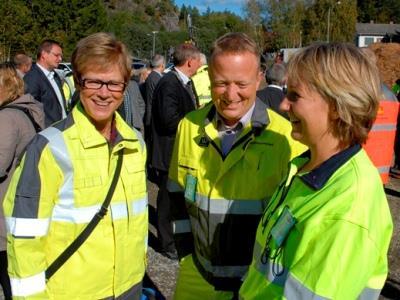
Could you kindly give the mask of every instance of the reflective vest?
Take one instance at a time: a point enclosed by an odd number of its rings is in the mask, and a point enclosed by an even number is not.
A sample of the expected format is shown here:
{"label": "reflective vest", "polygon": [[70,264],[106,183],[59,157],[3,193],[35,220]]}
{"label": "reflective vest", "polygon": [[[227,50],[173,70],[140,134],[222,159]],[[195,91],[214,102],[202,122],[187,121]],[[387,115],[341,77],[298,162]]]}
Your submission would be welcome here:
{"label": "reflective vest", "polygon": [[397,119],[398,118],[399,104],[397,98],[383,83],[382,85],[382,90],[384,98],[380,101],[376,119],[368,135],[368,138],[366,142],[363,146],[374,165],[378,168],[383,184],[389,183],[389,172],[393,159]]}
{"label": "reflective vest", "polygon": [[[145,171],[146,151],[141,136],[130,129],[118,114],[115,115],[117,134],[115,145],[110,147],[105,138],[94,128],[79,103],[65,120],[59,122],[39,133],[29,146],[20,166],[16,170],[4,201],[4,210],[7,226],[9,273],[14,297],[42,299],[101,299],[109,297],[113,299],[132,290],[139,289],[145,270],[148,225],[146,180]],[[76,237],[98,211],[106,196],[116,165],[118,151],[124,151],[121,173],[107,213],[84,243],[48,281],[45,280],[45,270],[66,248]]]}
{"label": "reflective vest", "polygon": [[[240,285],[240,279],[245,273],[251,261],[252,247],[258,222],[264,208],[278,184],[286,172],[289,160],[305,150],[305,146],[292,140],[290,136],[291,127],[288,121],[271,110],[261,101],[257,99],[250,124],[246,125],[226,156],[222,155],[221,144],[215,124],[216,109],[212,103],[197,111],[190,113],[180,122],[170,166],[168,188],[173,193],[171,199],[174,217],[173,228],[178,240],[180,235],[193,235],[194,245],[193,260],[202,276],[217,289],[226,290],[237,290]],[[180,197],[185,195],[186,208],[182,207],[185,212],[179,211]],[[184,252],[177,243],[178,251]],[[189,219],[183,218],[187,211]]]}
{"label": "reflective vest", "polygon": [[197,71],[195,75],[191,78],[195,86],[195,89],[198,97],[199,103],[199,107],[203,107],[203,106],[211,101],[211,88],[207,65],[202,65]]}
{"label": "reflective vest", "polygon": [[335,155],[316,169],[308,173],[297,172],[309,159],[309,155],[303,155],[292,162],[287,178],[283,181],[265,211],[258,226],[253,255],[253,260],[240,291],[240,299],[247,299],[377,299],[384,284],[388,271],[387,254],[393,227],[386,197],[378,174],[365,152],[358,144]]}
{"label": "reflective vest", "polygon": [[66,109],[68,113],[70,111],[72,107],[72,102],[71,104],[72,99],[72,95],[73,96],[76,89],[72,73],[64,77],[63,84],[62,86],[66,101],[67,108],[66,106]]}

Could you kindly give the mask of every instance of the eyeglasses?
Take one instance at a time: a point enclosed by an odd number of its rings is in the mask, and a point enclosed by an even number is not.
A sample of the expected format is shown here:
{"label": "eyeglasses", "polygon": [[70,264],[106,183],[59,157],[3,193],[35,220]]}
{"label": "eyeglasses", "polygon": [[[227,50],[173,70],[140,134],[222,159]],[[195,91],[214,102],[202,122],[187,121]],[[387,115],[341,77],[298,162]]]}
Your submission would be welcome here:
{"label": "eyeglasses", "polygon": [[61,53],[55,53],[51,51],[48,53],[50,53],[56,57],[61,58],[62,60],[63,56]]}
{"label": "eyeglasses", "polygon": [[85,88],[97,90],[102,88],[104,84],[105,86],[106,84],[107,89],[112,92],[123,92],[127,84],[123,82],[112,82],[114,81],[105,82],[100,80],[90,79],[83,79],[80,81],[80,85]]}

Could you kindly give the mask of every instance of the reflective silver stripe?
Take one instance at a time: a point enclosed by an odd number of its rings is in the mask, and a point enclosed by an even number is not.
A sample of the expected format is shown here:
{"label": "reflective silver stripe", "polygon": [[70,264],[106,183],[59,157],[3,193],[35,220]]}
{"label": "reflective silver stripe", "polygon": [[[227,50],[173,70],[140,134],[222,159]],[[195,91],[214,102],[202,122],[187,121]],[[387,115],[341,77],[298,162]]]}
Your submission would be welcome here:
{"label": "reflective silver stripe", "polygon": [[148,202],[147,193],[146,196],[143,198],[138,200],[132,201],[132,214],[135,215],[137,215],[146,212],[148,207]]}
{"label": "reflective silver stripe", "polygon": [[322,300],[329,299],[316,294],[312,291],[310,290],[299,281],[290,274],[288,277],[284,287],[284,295],[286,299],[305,299]]}
{"label": "reflective silver stripe", "polygon": [[120,203],[112,204],[110,207],[111,218],[114,220],[122,219],[126,219],[128,215],[128,208],[125,202]]}
{"label": "reflective silver stripe", "polygon": [[396,124],[374,124],[372,127],[371,131],[392,131],[396,130]]}
{"label": "reflective silver stripe", "polygon": [[172,222],[173,232],[173,234],[179,234],[191,232],[191,228],[190,221],[189,219],[185,219],[181,220],[176,220]]}
{"label": "reflective silver stripe", "polygon": [[136,129],[137,128],[132,127],[133,131],[134,131],[141,146],[141,149],[142,151],[146,149],[145,147],[145,143],[142,135],[141,132]]}
{"label": "reflective silver stripe", "polygon": [[167,190],[170,192],[183,192],[184,190],[184,188],[176,182],[171,180],[172,179],[168,179],[167,184]]}
{"label": "reflective silver stripe", "polygon": [[196,193],[196,199],[195,203],[199,208],[203,210],[208,211],[212,214],[224,214],[253,215],[261,215],[263,211],[263,206],[264,200],[240,200],[218,199],[210,199],[206,196]]}
{"label": "reflective silver stripe", "polygon": [[273,284],[283,287],[283,292],[286,299],[328,299],[323,297],[316,294],[305,286],[299,281],[285,268],[281,264],[274,262],[268,258],[265,264],[262,263],[260,258],[263,248],[260,244],[256,241],[253,252],[254,253],[253,260],[254,266],[256,270],[265,276],[267,280]]}
{"label": "reflective silver stripe", "polygon": [[61,169],[64,177],[64,181],[59,192],[59,205],[65,208],[73,207],[74,203],[73,186],[73,168],[69,154],[68,149],[66,145],[61,131],[53,127],[50,127],[39,133],[41,135],[45,137],[49,142],[49,147],[54,157]]}
{"label": "reflective silver stripe", "polygon": [[196,252],[196,256],[200,263],[206,271],[211,273],[216,277],[225,277],[229,278],[234,277],[242,277],[247,271],[248,270],[248,266],[213,266],[210,261],[209,261],[197,253]]}
{"label": "reflective silver stripe", "polygon": [[390,166],[380,166],[382,167],[378,167],[378,169],[379,173],[383,174],[385,173],[389,173],[390,169]]}
{"label": "reflective silver stripe", "polygon": [[[88,223],[99,210],[100,210],[101,204],[98,204],[93,206],[78,208],[65,208],[59,205],[56,205],[53,210],[52,220],[79,224],[80,223]],[[116,220],[126,218],[128,210],[127,206],[125,202],[118,203],[113,203],[110,207],[112,220]],[[132,215],[140,214],[146,211],[147,205],[147,197],[139,200],[135,200],[131,201],[132,211]]]}
{"label": "reflective silver stripe", "polygon": [[[260,253],[257,256],[257,258],[254,254],[255,269],[256,267],[257,271],[264,275],[268,281],[274,284],[282,287],[284,286],[288,276],[288,271],[281,265],[276,263],[274,264],[268,257],[266,264],[263,264],[260,259],[261,255],[261,250],[260,252],[258,247],[256,250],[256,244],[254,247],[254,252],[257,251]],[[292,298],[295,299],[297,298]]]}
{"label": "reflective silver stripe", "polygon": [[17,237],[34,237],[45,236],[48,231],[50,219],[48,218],[38,219],[24,218],[6,217],[5,219],[6,221],[7,231],[11,234]]}
{"label": "reflective silver stripe", "polygon": [[35,294],[41,292],[45,291],[46,287],[45,278],[45,274],[46,273],[42,272],[40,273],[29,277],[21,278],[16,278],[10,277],[11,286],[12,290],[12,295],[14,296],[18,296],[23,297]]}
{"label": "reflective silver stripe", "polygon": [[374,299],[374,300],[379,298],[381,291],[381,289],[364,288],[359,297],[358,296],[358,300],[370,300]]}

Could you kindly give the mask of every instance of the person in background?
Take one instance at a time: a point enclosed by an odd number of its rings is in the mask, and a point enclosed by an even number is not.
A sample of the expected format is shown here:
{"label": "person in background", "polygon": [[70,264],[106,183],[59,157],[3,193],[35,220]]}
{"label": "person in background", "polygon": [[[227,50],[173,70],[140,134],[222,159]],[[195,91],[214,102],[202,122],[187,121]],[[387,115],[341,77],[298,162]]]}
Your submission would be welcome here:
{"label": "person in background", "polygon": [[212,48],[209,67],[213,103],[206,104],[203,108],[187,114],[179,125],[169,171],[168,188],[170,194],[174,233],[177,248],[181,261],[174,297],[182,300],[199,299],[237,299],[241,279],[251,262],[251,251],[258,222],[265,206],[285,174],[290,159],[305,151],[305,147],[290,138],[290,125],[288,121],[270,109],[255,96],[261,79],[259,50],[255,41],[242,33],[229,33],[216,40]]}
{"label": "person in background", "polygon": [[273,110],[286,118],[288,118],[286,113],[282,112],[279,108],[280,105],[285,96],[284,92],[284,88],[286,81],[286,68],[284,64],[280,63],[274,63],[271,67],[267,69],[265,73],[265,77],[267,85],[264,89],[257,91],[257,97]]}
{"label": "person in background", "polygon": [[29,72],[32,66],[32,58],[24,54],[20,53],[21,54],[16,54],[13,59],[13,62],[16,68],[18,74],[22,79],[25,75],[25,74]]}
{"label": "person in background", "polygon": [[[125,45],[107,33],[96,33],[80,40],[72,54],[72,64],[76,86],[80,99],[66,119],[54,124],[38,134],[29,145],[20,165],[16,169],[4,201],[4,211],[7,222],[7,228],[9,268],[13,297],[30,299],[140,299],[146,262],[148,224],[146,178],[145,170],[146,150],[140,134],[126,124],[116,111],[123,101],[123,96],[131,74],[131,60]],[[94,229],[86,237],[80,247],[69,253],[65,261],[60,256],[89,224],[94,224]],[[110,199],[109,205],[105,204],[106,199]],[[98,219],[97,225],[91,222]]]}
{"label": "person in background", "polygon": [[151,136],[149,165],[157,173],[159,189],[157,197],[157,234],[160,241],[161,249],[161,253],[165,256],[171,259],[178,259],[173,239],[170,209],[170,201],[167,189],[168,173],[176,133],[179,123],[188,112],[194,110],[199,106],[193,90],[193,84],[190,78],[195,74],[200,65],[200,51],[193,45],[189,43],[185,43],[176,46],[173,56],[174,68],[160,79],[153,94],[151,122],[152,130]]}
{"label": "person in background", "polygon": [[131,79],[128,84],[124,93],[124,99],[122,105],[118,108],[118,112],[120,113],[122,117],[128,125],[136,129],[143,134],[144,128],[143,120],[145,112],[145,103],[142,97],[139,87],[138,83],[134,80]]}
{"label": "person in background", "polygon": [[164,56],[160,55],[161,54],[157,54],[152,58],[150,66],[151,66],[152,70],[148,76],[145,81],[144,88],[145,94],[144,98],[146,105],[145,116],[144,120],[145,130],[145,135],[146,143],[148,144],[150,143],[151,127],[151,116],[152,106],[153,94],[155,89],[158,82],[161,78],[165,67],[165,61]]}
{"label": "person in background", "polygon": [[365,141],[377,114],[381,90],[378,70],[368,57],[352,44],[326,43],[311,45],[294,54],[288,65],[288,92],[280,107],[288,114],[292,127],[292,137],[309,147],[309,151],[291,161],[289,171],[270,201],[259,223],[253,250],[253,260],[240,291],[240,299],[378,299],[388,272],[387,254],[393,228],[392,219],[383,187],[378,172],[361,146]]}
{"label": "person in background", "polygon": [[201,67],[198,69],[196,73],[192,78],[198,99],[199,99],[199,107],[203,107],[203,106],[211,101],[211,91],[209,75],[208,70],[207,59],[204,53],[201,53],[200,56],[201,63]]}
{"label": "person in background", "polygon": [[48,127],[53,123],[65,118],[67,114],[65,98],[62,87],[62,81],[57,72],[54,71],[62,60],[63,55],[61,46],[57,41],[51,40],[44,40],[40,45],[37,52],[37,60],[28,73],[24,76],[25,88],[25,92],[30,94],[37,100],[43,104],[45,115],[45,126]]}
{"label": "person in background", "polygon": [[[2,204],[13,173],[20,157],[26,147],[38,130],[44,128],[44,114],[42,104],[37,101],[29,94],[24,95],[24,84],[17,71],[10,63],[2,63],[0,66],[0,283],[6,300],[11,300],[11,288],[7,270],[6,237],[6,230]],[[35,124],[33,124],[31,118]]]}

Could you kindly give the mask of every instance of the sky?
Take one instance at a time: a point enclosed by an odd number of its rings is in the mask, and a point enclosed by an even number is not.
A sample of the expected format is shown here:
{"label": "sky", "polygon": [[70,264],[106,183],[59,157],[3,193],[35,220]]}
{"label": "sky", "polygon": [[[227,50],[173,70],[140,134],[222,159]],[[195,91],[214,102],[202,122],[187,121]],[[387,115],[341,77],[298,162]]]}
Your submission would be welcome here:
{"label": "sky", "polygon": [[243,15],[243,6],[246,0],[174,0],[175,4],[180,8],[182,5],[195,7],[202,13],[206,12],[208,6],[212,11],[220,11],[222,12],[226,10],[241,16]]}

